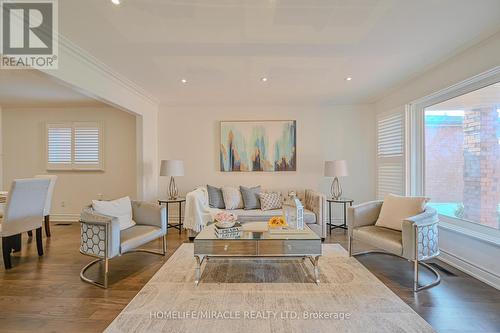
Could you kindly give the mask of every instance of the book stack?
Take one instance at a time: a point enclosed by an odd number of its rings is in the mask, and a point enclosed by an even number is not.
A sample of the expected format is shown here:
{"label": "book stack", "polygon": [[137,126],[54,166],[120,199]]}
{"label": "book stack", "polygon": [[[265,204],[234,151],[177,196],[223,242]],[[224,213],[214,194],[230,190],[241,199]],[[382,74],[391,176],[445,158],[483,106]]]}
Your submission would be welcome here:
{"label": "book stack", "polygon": [[239,238],[241,237],[241,233],[242,229],[241,225],[237,222],[233,227],[227,228],[218,228],[216,224],[215,229],[215,233],[218,238],[232,239]]}

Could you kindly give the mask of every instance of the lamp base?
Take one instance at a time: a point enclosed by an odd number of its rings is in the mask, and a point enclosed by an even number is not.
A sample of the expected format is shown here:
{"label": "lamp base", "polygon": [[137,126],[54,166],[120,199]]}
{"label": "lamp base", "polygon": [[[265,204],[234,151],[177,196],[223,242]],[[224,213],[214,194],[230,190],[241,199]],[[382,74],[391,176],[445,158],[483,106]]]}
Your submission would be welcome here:
{"label": "lamp base", "polygon": [[173,176],[170,178],[169,189],[168,187],[169,200],[176,200],[178,197],[178,190],[175,181],[174,177]]}
{"label": "lamp base", "polygon": [[334,177],[331,187],[331,195],[334,200],[338,200],[341,198],[342,194],[342,187],[338,178],[339,177]]}

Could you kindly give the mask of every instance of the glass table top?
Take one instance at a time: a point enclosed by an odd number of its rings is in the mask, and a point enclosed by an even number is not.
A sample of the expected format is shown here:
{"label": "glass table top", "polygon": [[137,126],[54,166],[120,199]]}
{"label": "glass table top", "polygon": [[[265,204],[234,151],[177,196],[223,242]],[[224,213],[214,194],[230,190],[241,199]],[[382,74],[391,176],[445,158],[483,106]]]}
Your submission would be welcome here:
{"label": "glass table top", "polygon": [[216,232],[216,227],[214,223],[207,225],[197,236],[195,240],[254,240],[317,240],[321,241],[320,237],[307,226],[306,226],[304,230],[288,230],[284,229],[280,230],[274,229],[270,231],[266,222],[249,222],[241,225],[241,231],[237,232],[225,232],[223,231],[219,233]]}

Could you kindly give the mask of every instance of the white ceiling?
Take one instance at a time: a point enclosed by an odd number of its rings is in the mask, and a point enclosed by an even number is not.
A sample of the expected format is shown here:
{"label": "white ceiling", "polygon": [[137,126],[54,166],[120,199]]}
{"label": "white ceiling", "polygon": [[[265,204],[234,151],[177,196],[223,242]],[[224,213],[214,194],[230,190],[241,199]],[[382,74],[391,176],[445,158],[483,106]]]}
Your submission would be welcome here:
{"label": "white ceiling", "polygon": [[[118,72],[146,89],[164,103],[178,105],[235,104],[346,104],[370,102],[378,98],[390,88],[500,30],[500,1],[496,0],[283,0],[123,0],[120,6],[113,5],[110,0],[59,0],[59,28],[61,33]],[[353,81],[344,81],[346,76],[353,76]],[[188,84],[181,84],[181,78],[187,78]],[[262,83],[261,77],[269,77],[268,82]]]}
{"label": "white ceiling", "polygon": [[0,107],[41,106],[76,105],[96,105],[101,103],[76,91],[72,88],[67,87],[46,74],[35,70],[6,70],[2,69],[0,72]]}

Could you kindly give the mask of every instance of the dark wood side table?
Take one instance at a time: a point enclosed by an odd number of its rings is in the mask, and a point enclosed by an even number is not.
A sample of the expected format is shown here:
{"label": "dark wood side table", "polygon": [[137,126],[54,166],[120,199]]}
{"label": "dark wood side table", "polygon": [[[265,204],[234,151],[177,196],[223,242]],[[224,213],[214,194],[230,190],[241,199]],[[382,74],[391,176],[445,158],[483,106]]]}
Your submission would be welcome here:
{"label": "dark wood side table", "polygon": [[[167,228],[174,228],[179,230],[179,234],[181,234],[183,222],[182,217],[182,205],[183,201],[185,203],[186,199],[184,198],[179,198],[181,197],[174,199],[162,199],[158,200],[159,205],[165,204],[166,209],[167,221]],[[178,204],[178,214],[179,212],[178,221],[180,223],[174,224],[169,223],[169,204]]]}
{"label": "dark wood side table", "polygon": [[[344,198],[335,199],[331,198],[327,198],[328,206],[328,221],[327,225],[329,226],[329,232],[331,235],[331,231],[338,228],[342,229],[347,230],[347,204],[352,207],[353,201],[352,199]],[[332,223],[332,203],[338,203],[343,205],[343,223],[338,225]]]}

